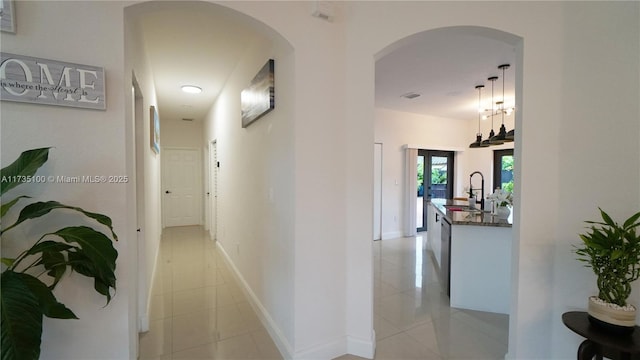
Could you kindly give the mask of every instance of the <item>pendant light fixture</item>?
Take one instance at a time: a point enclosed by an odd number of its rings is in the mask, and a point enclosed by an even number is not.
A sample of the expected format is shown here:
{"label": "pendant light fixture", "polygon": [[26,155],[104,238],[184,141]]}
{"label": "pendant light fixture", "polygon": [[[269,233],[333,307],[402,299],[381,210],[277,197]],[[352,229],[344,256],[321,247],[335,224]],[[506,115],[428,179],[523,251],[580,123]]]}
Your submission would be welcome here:
{"label": "pendant light fixture", "polygon": [[489,134],[488,139],[483,141],[482,143],[484,146],[497,145],[504,143],[504,141],[500,141],[496,140],[495,142],[491,140],[491,139],[495,137],[495,133],[493,129],[493,119],[495,115],[494,100],[494,86],[495,82],[498,78],[497,76],[493,76],[488,78],[489,82],[490,80],[492,84],[492,94],[491,101],[492,105],[491,118],[492,125],[491,126],[491,130]]}
{"label": "pendant light fixture", "polygon": [[[515,135],[515,115],[514,118],[514,129],[512,129],[509,131],[507,133],[505,137],[505,142],[510,142],[514,141]],[[504,80],[504,70],[503,72],[503,82]],[[504,99],[504,96],[503,97]]]}
{"label": "pendant light fixture", "polygon": [[470,144],[469,147],[472,148],[486,147],[490,145],[486,144],[486,146],[482,140],[482,135],[480,127],[482,114],[481,116],[481,91],[483,87],[484,89],[484,85],[478,85],[475,87],[478,91],[478,99],[479,97],[478,104],[478,132],[476,135],[476,141]]}
{"label": "pendant light fixture", "polygon": [[503,64],[497,67],[503,71],[503,77],[502,100],[500,103],[500,108],[499,110],[501,114],[502,119],[502,123],[498,134],[494,137],[490,139],[492,144],[497,143],[501,143],[514,141],[506,138],[507,133],[504,124],[504,116],[506,111],[505,106],[504,90],[505,86],[505,70],[511,66],[508,64]]}

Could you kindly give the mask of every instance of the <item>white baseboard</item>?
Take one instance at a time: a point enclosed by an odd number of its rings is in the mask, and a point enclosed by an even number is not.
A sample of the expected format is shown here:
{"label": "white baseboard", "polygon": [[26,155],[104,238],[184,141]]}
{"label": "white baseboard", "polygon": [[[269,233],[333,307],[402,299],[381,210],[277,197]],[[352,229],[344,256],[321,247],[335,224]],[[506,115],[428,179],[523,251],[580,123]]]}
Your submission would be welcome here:
{"label": "white baseboard", "polygon": [[369,359],[373,359],[375,354],[375,349],[376,345],[375,338],[375,331],[372,331],[372,339],[360,339],[348,336],[347,339],[347,353],[353,355]]}
{"label": "white baseboard", "polygon": [[216,241],[216,246],[223,255],[223,257],[248,299],[250,304],[263,325],[273,340],[284,359],[293,359],[293,349],[280,329],[267,311],[253,292],[232,261],[228,254],[222,246],[220,242]]}
{"label": "white baseboard", "polygon": [[138,324],[140,333],[145,333],[149,331],[150,323],[149,316],[145,314],[139,316],[139,322]]}
{"label": "white baseboard", "polygon": [[398,230],[398,231],[387,232],[382,234],[382,240],[385,240],[399,238],[404,237],[404,235],[402,231]]}
{"label": "white baseboard", "polygon": [[268,332],[284,359],[303,360],[310,360],[314,359],[323,360],[332,359],[346,354],[350,354],[370,359],[373,359],[375,352],[375,332],[372,333],[371,339],[363,339],[346,336],[342,337],[321,345],[295,352],[280,329],[254,293],[231,260],[228,254],[222,246],[220,242],[216,242],[217,247],[223,255],[224,260],[232,271],[233,275],[241,286],[251,305],[261,322]]}
{"label": "white baseboard", "polygon": [[322,360],[333,359],[340,356],[347,354],[347,345],[345,337],[340,337],[340,338],[321,345],[315,346],[295,353],[292,359],[295,360]]}
{"label": "white baseboard", "polygon": [[354,338],[355,337],[345,336],[321,345],[309,348],[302,351],[296,352],[293,358],[295,360],[324,360],[336,358],[346,354],[349,354],[369,359],[373,359],[375,352],[375,343],[370,340]]}

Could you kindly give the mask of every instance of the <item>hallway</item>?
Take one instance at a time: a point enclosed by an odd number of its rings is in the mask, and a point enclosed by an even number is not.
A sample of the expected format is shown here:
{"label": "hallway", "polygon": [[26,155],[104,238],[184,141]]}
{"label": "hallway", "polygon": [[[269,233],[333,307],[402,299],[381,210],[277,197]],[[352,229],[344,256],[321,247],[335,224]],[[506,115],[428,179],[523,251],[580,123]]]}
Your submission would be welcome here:
{"label": "hallway", "polygon": [[201,226],[164,228],[158,263],[153,286],[150,313],[150,331],[140,335],[140,359],[278,359],[282,358],[267,332],[260,322],[226,264],[222,256]]}

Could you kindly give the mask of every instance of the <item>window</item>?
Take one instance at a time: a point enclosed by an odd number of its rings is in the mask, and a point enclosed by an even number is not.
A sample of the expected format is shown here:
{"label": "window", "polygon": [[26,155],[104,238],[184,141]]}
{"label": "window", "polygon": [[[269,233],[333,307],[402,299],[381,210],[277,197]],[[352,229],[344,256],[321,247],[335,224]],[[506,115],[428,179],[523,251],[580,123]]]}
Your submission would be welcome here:
{"label": "window", "polygon": [[503,150],[494,150],[494,158],[493,167],[494,171],[493,182],[493,189],[498,188],[508,191],[513,192],[514,181],[513,178],[514,149],[505,149]]}

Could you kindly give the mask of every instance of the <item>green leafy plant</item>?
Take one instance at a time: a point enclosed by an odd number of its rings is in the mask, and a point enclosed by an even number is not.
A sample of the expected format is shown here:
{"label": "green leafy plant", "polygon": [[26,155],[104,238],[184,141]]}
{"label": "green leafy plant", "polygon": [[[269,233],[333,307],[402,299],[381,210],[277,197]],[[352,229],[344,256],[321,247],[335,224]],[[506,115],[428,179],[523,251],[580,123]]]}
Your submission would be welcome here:
{"label": "green leafy plant", "polygon": [[640,222],[640,212],[636,213],[620,224],[615,222],[606,212],[599,208],[603,221],[585,221],[589,224],[587,233],[579,235],[582,242],[581,246],[576,246],[576,253],[580,261],[586,262],[586,266],[592,268],[597,278],[597,284],[599,291],[598,297],[604,301],[621,306],[627,306],[626,302],[631,292],[631,283],[640,277],[640,237],[636,232]]}
{"label": "green leafy plant", "polygon": [[447,180],[447,172],[439,169],[433,168],[432,170],[431,179],[431,183],[434,184],[446,184]]}
{"label": "green leafy plant", "polygon": [[[118,241],[110,218],[101,214],[86,211],[78,207],[68,206],[55,201],[35,202],[24,206],[19,213],[17,219],[10,225],[6,225],[5,217],[15,205],[31,197],[20,195],[7,202],[2,200],[0,234],[4,252],[6,233],[23,224],[31,222],[33,226],[30,232],[37,228],[37,223],[53,211],[60,212],[70,212],[82,214],[86,221],[81,221],[75,216],[76,225],[64,227],[56,231],[44,233],[34,241],[14,233],[13,240],[20,242],[24,241],[26,249],[13,258],[2,257],[3,270],[1,276],[0,302],[1,322],[0,327],[2,360],[17,359],[39,359],[41,340],[43,316],[61,319],[78,319],[73,312],[55,298],[53,291],[68,269],[94,279],[94,288],[100,294],[105,296],[108,304],[116,287],[115,267],[118,253],[113,246],[112,239]],[[0,196],[23,183],[34,182],[43,178],[34,176],[38,169],[48,160],[49,148],[41,148],[23,152],[19,158],[0,172]],[[85,224],[92,223],[109,230],[107,235]]]}

